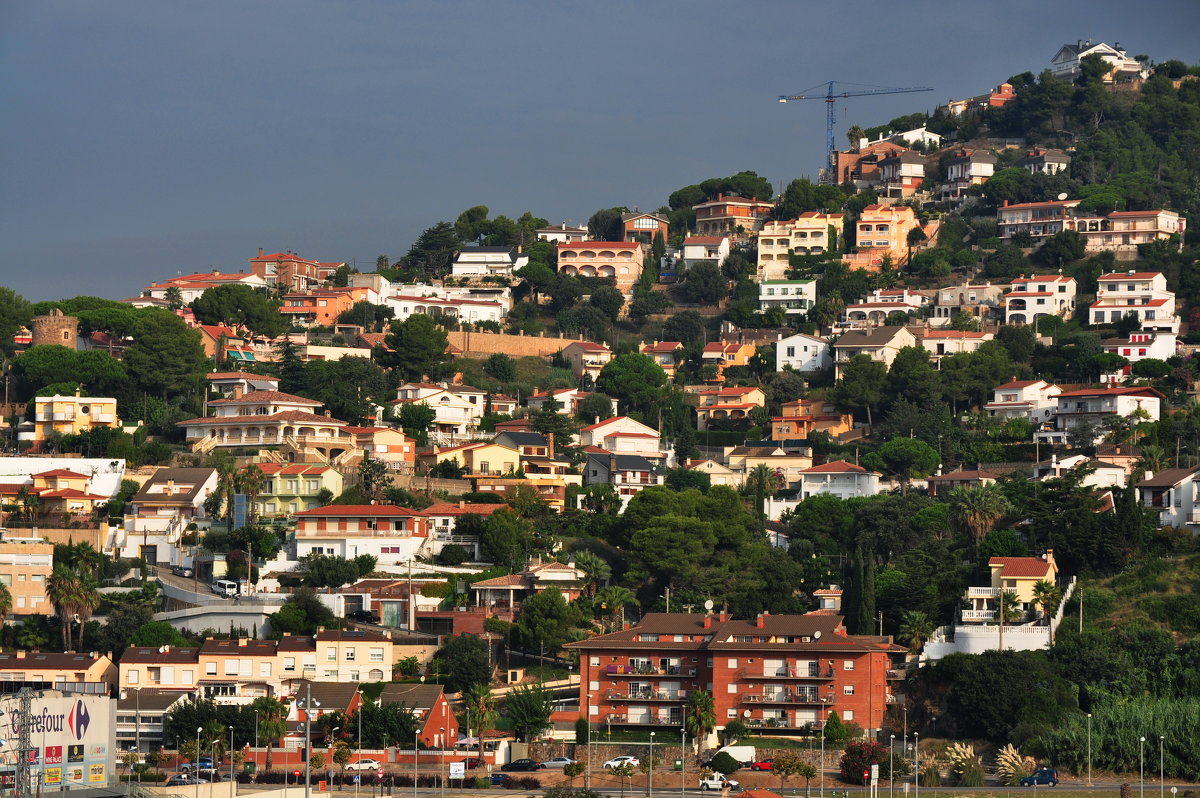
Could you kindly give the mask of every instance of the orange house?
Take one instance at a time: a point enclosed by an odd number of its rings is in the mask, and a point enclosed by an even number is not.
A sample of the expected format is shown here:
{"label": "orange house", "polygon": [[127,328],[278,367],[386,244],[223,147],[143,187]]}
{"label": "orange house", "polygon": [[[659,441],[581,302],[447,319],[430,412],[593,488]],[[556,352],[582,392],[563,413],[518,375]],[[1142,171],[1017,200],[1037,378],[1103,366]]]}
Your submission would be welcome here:
{"label": "orange house", "polygon": [[838,413],[834,406],[822,400],[815,399],[805,400],[801,399],[783,404],[781,408],[782,415],[772,418],[771,440],[779,442],[806,439],[811,432],[820,431],[835,437],[853,428],[853,415]]}
{"label": "orange house", "polygon": [[708,343],[703,349],[701,357],[703,365],[714,365],[717,369],[717,376],[711,382],[723,382],[725,378],[723,373],[726,368],[732,366],[747,366],[751,357],[757,352],[756,347],[752,344],[717,342]]}
{"label": "orange house", "polygon": [[280,308],[280,313],[291,319],[294,324],[305,326],[332,326],[342,312],[350,309],[355,302],[353,290],[340,289],[318,289],[303,293],[287,293],[284,298],[284,306]]}

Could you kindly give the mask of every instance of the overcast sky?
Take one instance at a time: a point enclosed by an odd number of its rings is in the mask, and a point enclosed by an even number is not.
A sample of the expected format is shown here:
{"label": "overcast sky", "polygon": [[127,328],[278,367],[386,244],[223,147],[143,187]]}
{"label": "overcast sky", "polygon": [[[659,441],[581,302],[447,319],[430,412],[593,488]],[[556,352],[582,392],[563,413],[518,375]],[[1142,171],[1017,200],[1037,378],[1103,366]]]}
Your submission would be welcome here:
{"label": "overcast sky", "polygon": [[212,268],[237,272],[260,247],[372,268],[377,255],[401,256],[422,229],[478,203],[514,217],[527,209],[553,222],[583,223],[598,208],[619,205],[655,208],[680,186],[749,168],[781,185],[798,176],[814,176],[823,159],[825,107],[820,101],[778,105],[776,95],[800,92],[829,80],[888,86],[932,86],[933,92],[853,99],[839,103],[837,142],[852,122],[868,126],[959,97],[982,93],[1016,72],[1043,70],[1060,45],[1079,38],[1121,43],[1132,54],[1200,63],[1200,2],[1193,0],[1010,2],[816,2],[812,0],[607,0],[468,0],[311,2],[307,0],[108,1],[0,0],[0,281],[35,301],[89,293],[117,299],[136,295],[150,280]]}

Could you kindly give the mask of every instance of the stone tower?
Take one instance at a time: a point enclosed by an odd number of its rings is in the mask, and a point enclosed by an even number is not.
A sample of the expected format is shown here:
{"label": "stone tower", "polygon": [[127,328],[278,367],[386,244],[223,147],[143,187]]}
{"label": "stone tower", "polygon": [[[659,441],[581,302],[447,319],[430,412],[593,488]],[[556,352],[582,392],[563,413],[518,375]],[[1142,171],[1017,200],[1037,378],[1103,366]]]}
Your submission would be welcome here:
{"label": "stone tower", "polygon": [[79,321],[76,317],[64,315],[60,309],[55,308],[47,315],[34,317],[31,321],[31,346],[52,345],[66,346],[72,349],[76,349],[76,340],[78,333]]}

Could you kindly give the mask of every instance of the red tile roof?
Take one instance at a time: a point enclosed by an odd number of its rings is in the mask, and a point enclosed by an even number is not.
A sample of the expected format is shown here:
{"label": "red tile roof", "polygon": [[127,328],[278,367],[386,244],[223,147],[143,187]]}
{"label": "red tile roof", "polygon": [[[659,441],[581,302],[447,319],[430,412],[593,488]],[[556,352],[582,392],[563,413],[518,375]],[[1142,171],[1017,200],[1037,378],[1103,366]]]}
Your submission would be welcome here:
{"label": "red tile roof", "polygon": [[210,400],[209,405],[246,404],[277,402],[285,402],[295,404],[303,404],[315,407],[321,406],[321,402],[298,396],[276,391],[252,391],[237,398]]}
{"label": "red tile roof", "polygon": [[423,513],[428,516],[459,516],[468,514],[485,515],[490,515],[500,509],[507,509],[509,505],[501,504],[477,503],[465,503],[461,505],[457,503],[439,503],[426,508]]}
{"label": "red tile roof", "polygon": [[989,559],[989,567],[1001,566],[1001,577],[1039,577],[1046,576],[1050,569],[1050,564],[1046,561],[1036,557],[993,557]]}
{"label": "red tile roof", "polygon": [[35,477],[65,477],[88,478],[88,475],[83,474],[65,469],[56,469],[54,470],[39,473],[32,475]]}
{"label": "red tile roof", "polygon": [[1120,396],[1125,395],[1134,396],[1138,395],[1148,397],[1164,398],[1163,394],[1151,387],[1116,387],[1108,386],[1101,388],[1086,389],[1060,393],[1057,398],[1064,398],[1090,396]]}
{"label": "red tile roof", "polygon": [[1161,275],[1161,272],[1135,272],[1133,273],[1110,273],[1099,276],[1098,280],[1116,280],[1139,279],[1151,279]]}
{"label": "red tile roof", "polygon": [[205,379],[210,380],[239,379],[237,378],[268,380],[278,382],[280,378],[246,372],[214,372],[205,375]]}
{"label": "red tile roof", "polygon": [[800,473],[842,473],[846,472],[865,473],[871,473],[865,468],[842,460],[838,460],[820,465],[802,469]]}
{"label": "red tile roof", "polygon": [[333,517],[344,516],[367,517],[375,516],[402,517],[422,517],[428,514],[425,512],[393,505],[331,505],[323,507],[314,508],[294,513],[295,516],[312,517]]}

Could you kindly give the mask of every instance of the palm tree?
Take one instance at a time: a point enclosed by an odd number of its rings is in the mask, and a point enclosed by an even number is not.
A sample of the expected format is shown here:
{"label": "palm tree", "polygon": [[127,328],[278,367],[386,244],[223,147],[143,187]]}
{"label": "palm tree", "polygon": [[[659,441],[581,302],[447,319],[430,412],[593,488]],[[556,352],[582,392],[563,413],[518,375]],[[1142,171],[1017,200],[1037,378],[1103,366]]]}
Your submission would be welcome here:
{"label": "palm tree", "polygon": [[861,139],[866,137],[865,130],[856,124],[850,126],[847,130],[846,134],[849,141],[850,150],[853,152],[858,152]]}
{"label": "palm tree", "polygon": [[999,650],[1003,651],[1003,636],[1005,624],[1017,617],[1019,601],[1014,591],[1001,589],[997,599],[997,617],[999,625]]}
{"label": "palm tree", "polygon": [[765,500],[767,495],[773,493],[782,487],[782,481],[776,471],[763,462],[753,468],[747,476],[745,488],[755,496],[756,509],[761,519],[765,517]]}
{"label": "palm tree", "polygon": [[46,584],[46,590],[47,596],[54,606],[61,622],[62,639],[63,651],[70,650],[70,625],[74,614],[80,588],[79,581],[75,573],[66,565],[61,563],[56,565]]}
{"label": "palm tree", "polygon": [[619,615],[623,626],[625,606],[640,606],[640,603],[632,591],[620,586],[608,586],[597,592],[595,603],[606,609],[611,621]]}
{"label": "palm tree", "polygon": [[164,297],[168,305],[168,309],[175,310],[183,307],[183,299],[181,291],[177,286],[171,286],[165,292]]}
{"label": "palm tree", "polygon": [[695,690],[688,693],[684,708],[684,721],[685,727],[690,737],[697,741],[711,733],[715,727],[716,719],[713,696],[709,692],[702,690]]}
{"label": "palm tree", "polygon": [[1056,609],[1061,599],[1062,591],[1055,583],[1049,580],[1040,580],[1034,584],[1032,591],[1035,604],[1041,607],[1044,620],[1049,628],[1051,645],[1053,645],[1053,627],[1051,623],[1052,612]]}
{"label": "palm tree", "polygon": [[993,527],[995,523],[1011,510],[1011,505],[996,483],[985,484],[981,483],[973,486],[960,486],[951,491],[949,512],[951,523],[972,536],[977,545]]}
{"label": "palm tree", "polygon": [[1164,448],[1156,444],[1148,444],[1141,447],[1141,455],[1135,466],[1135,473],[1139,477],[1148,471],[1154,473],[1169,467],[1169,456]]}
{"label": "palm tree", "polygon": [[899,629],[899,636],[906,641],[912,650],[918,650],[932,635],[934,630],[933,623],[925,612],[914,610],[903,612],[901,625]]}
{"label": "palm tree", "polygon": [[260,737],[265,737],[267,741],[267,750],[265,762],[265,770],[271,770],[273,762],[273,749],[275,742],[286,733],[286,726],[285,721],[287,708],[279,699],[272,696],[262,696],[255,699],[251,705],[258,717],[258,732]]}
{"label": "palm tree", "polygon": [[595,596],[601,582],[607,584],[612,572],[608,563],[601,556],[589,551],[582,551],[575,555],[575,566],[585,572],[588,578],[585,594],[589,597]]}
{"label": "palm tree", "polygon": [[92,575],[84,573],[77,581],[78,587],[76,595],[75,610],[79,623],[77,651],[83,651],[83,643],[86,624],[90,619],[101,602],[101,596],[97,589],[96,581]]}
{"label": "palm tree", "polygon": [[240,491],[246,495],[247,510],[249,523],[254,523],[257,516],[256,498],[262,492],[265,482],[265,475],[257,464],[251,464],[240,472],[236,481]]}
{"label": "palm tree", "polygon": [[86,574],[97,578],[106,558],[89,543],[85,541],[71,547],[70,554],[70,564],[76,568],[81,574]]}
{"label": "palm tree", "polygon": [[465,689],[462,694],[463,703],[469,714],[469,718],[475,719],[479,754],[479,760],[483,762],[483,732],[492,728],[498,719],[499,715],[496,698],[487,684],[476,683]]}
{"label": "palm tree", "polygon": [[0,584],[0,626],[2,626],[10,613],[12,609],[12,597],[10,592],[4,584]]}

